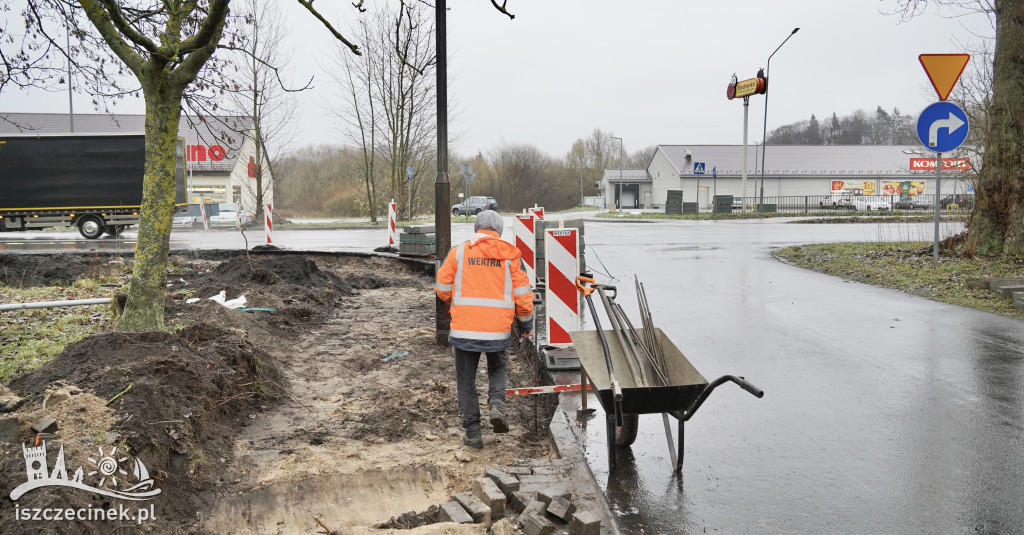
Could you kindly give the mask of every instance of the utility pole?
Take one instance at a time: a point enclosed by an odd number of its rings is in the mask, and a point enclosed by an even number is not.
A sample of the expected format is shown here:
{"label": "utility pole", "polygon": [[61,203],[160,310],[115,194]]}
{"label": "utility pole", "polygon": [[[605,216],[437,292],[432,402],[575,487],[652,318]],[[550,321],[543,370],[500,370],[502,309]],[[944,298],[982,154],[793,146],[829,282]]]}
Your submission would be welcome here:
{"label": "utility pole", "polygon": [[619,163],[620,179],[617,185],[617,191],[616,195],[615,204],[617,210],[621,210],[621,192],[623,176],[623,141],[621,137],[609,136],[613,139],[617,139],[620,143],[620,156]]}
{"label": "utility pole", "polygon": [[[435,183],[435,272],[439,271],[440,267],[451,247],[450,181],[448,174],[447,109],[446,7],[446,0],[436,0],[435,7],[436,50],[437,58],[436,72],[437,100],[437,172]],[[451,322],[449,305],[435,295],[435,305],[436,328],[435,339],[438,344],[445,347],[449,346],[448,338]]]}

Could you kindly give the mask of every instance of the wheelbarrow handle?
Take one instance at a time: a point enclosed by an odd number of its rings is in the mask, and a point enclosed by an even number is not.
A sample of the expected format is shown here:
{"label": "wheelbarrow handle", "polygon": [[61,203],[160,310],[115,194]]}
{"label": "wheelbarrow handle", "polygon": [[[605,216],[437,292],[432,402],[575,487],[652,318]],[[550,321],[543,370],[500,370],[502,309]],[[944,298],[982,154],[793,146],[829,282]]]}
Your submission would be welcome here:
{"label": "wheelbarrow handle", "polygon": [[753,395],[758,398],[763,398],[764,394],[763,390],[757,387],[748,381],[743,377],[734,377],[730,376],[731,380],[735,382],[743,389],[747,391]]}

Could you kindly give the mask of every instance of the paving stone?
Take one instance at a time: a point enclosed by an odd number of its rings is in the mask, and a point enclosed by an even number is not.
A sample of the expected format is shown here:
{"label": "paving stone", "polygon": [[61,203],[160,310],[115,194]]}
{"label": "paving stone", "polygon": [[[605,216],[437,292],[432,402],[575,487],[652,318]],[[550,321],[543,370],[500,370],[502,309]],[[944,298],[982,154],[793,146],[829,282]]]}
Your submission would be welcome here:
{"label": "paving stone", "polygon": [[38,433],[54,433],[58,430],[58,426],[56,420],[48,415],[43,417],[31,426],[32,430]]}
{"label": "paving stone", "polygon": [[543,517],[535,514],[531,514],[527,515],[522,515],[519,520],[523,527],[523,531],[528,535],[547,535],[553,532],[556,527],[550,521]]}
{"label": "paving stone", "polygon": [[520,485],[520,490],[528,486],[536,487],[540,486],[541,487],[562,481],[565,479],[558,475],[524,475],[519,477]]}
{"label": "paving stone", "polygon": [[512,493],[520,489],[520,481],[515,477],[495,468],[489,467],[485,469],[485,477],[491,478],[505,495],[507,499],[511,499]]}
{"label": "paving stone", "polygon": [[529,504],[537,499],[537,492],[519,491],[514,491],[511,500],[512,509],[517,512],[523,512]]}
{"label": "paving stone", "polygon": [[573,535],[600,535],[601,521],[597,514],[589,511],[576,511],[573,515],[571,525]]}
{"label": "paving stone", "polygon": [[567,523],[571,518],[572,513],[576,511],[576,506],[566,499],[560,496],[554,496],[551,500],[546,512]]}
{"label": "paving stone", "polygon": [[485,477],[474,479],[473,490],[473,494],[481,500],[486,505],[491,509],[491,520],[497,520],[504,517],[504,509],[505,495],[497,486],[492,479]]}
{"label": "paving stone", "polygon": [[547,506],[545,503],[539,500],[534,500],[529,502],[521,513],[520,518],[530,515],[544,516]]}
{"label": "paving stone", "polygon": [[543,503],[544,503],[547,508],[552,502],[553,498],[557,497],[561,497],[567,500],[571,500],[571,493],[562,488],[556,488],[547,488],[542,490],[537,493],[537,499]]}
{"label": "paving stone", "polygon": [[524,466],[509,466],[502,469],[507,473],[515,476],[528,475],[532,474],[532,468]]}
{"label": "paving stone", "polygon": [[488,525],[490,524],[491,509],[472,493],[461,493],[452,497],[471,515],[474,523]]}
{"label": "paving stone", "polygon": [[459,503],[455,501],[447,502],[440,505],[439,516],[440,522],[453,522],[462,524],[469,523],[473,523],[473,519],[468,512],[465,511]]}
{"label": "paving stone", "polygon": [[15,416],[6,417],[0,418],[0,443],[4,442],[9,443],[15,443],[19,441],[19,419]]}

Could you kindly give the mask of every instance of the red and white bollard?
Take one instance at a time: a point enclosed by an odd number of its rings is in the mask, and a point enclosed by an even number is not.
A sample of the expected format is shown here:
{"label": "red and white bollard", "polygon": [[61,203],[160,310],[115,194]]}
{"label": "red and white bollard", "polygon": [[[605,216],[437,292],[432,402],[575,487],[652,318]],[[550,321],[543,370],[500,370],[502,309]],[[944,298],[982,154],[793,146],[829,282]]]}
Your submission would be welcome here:
{"label": "red and white bollard", "polygon": [[265,216],[265,232],[266,244],[272,244],[271,234],[272,235],[272,203],[266,203],[264,212]]}
{"label": "red and white bollard", "polygon": [[514,244],[521,253],[528,277],[531,286],[536,287],[537,282],[536,267],[536,254],[535,217],[532,213],[531,214],[515,215],[513,219],[514,239]]}
{"label": "red and white bollard", "polygon": [[205,209],[205,203],[200,203],[201,219],[202,217],[203,227],[204,231],[209,231],[209,224],[207,215]]}
{"label": "red and white bollard", "polygon": [[397,247],[397,231],[396,227],[397,215],[397,204],[393,199],[388,206],[387,240],[387,246],[392,247]]}
{"label": "red and white bollard", "polygon": [[579,241],[579,228],[552,228],[545,230],[545,258],[546,280],[545,297],[547,337],[549,346],[563,347],[572,346],[572,341],[569,332],[580,330],[579,297],[575,285],[576,277],[580,274]]}

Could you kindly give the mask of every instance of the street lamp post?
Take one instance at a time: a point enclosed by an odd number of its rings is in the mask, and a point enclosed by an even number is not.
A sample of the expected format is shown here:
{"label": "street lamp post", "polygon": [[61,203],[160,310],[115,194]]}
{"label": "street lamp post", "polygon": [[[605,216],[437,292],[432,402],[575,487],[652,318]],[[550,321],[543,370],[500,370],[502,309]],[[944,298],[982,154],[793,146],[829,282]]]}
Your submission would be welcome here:
{"label": "street lamp post", "polygon": [[762,206],[764,198],[764,182],[765,164],[766,142],[767,108],[769,94],[768,87],[770,72],[770,60],[778,51],[799,29],[799,27],[793,29],[791,33],[775,50],[768,58],[766,67],[765,78],[765,107],[762,146],[761,153],[762,160],[761,163],[761,174],[760,197],[758,205],[758,211],[762,210]]}
{"label": "street lamp post", "polygon": [[621,192],[623,176],[623,141],[621,137],[609,136],[613,139],[617,139],[620,143],[620,158],[619,163],[620,179],[617,185],[617,190],[615,202],[616,208],[617,210],[621,210]]}

